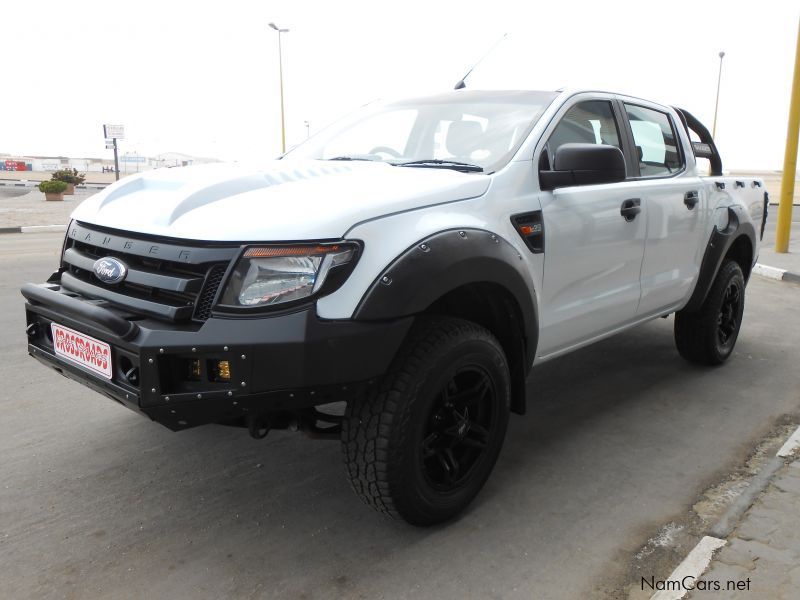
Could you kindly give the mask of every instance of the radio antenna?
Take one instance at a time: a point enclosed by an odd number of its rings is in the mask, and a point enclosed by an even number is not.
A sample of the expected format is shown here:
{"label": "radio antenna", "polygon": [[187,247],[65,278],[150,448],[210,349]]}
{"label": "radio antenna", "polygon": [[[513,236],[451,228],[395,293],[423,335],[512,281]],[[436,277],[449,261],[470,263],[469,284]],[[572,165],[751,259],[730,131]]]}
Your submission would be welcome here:
{"label": "radio antenna", "polygon": [[503,41],[507,38],[508,34],[509,33],[505,33],[497,42],[490,47],[487,51],[467,72],[457,83],[454,88],[456,90],[462,89],[466,87],[465,81],[474,69]]}

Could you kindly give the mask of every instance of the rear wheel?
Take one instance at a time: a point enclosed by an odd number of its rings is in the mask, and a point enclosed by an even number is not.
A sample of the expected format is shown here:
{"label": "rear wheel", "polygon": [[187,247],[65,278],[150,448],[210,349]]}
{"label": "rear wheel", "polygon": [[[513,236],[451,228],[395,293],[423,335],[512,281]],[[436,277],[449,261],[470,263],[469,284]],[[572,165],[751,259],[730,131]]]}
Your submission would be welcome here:
{"label": "rear wheel", "polygon": [[400,517],[415,525],[429,525],[449,519],[463,510],[480,490],[491,473],[503,443],[509,415],[510,386],[508,366],[500,344],[489,331],[471,322],[445,317],[421,319],[415,326],[391,368],[376,391],[348,403],[342,430],[342,449],[351,484],[356,492],[367,504],[393,517]]}
{"label": "rear wheel", "polygon": [[732,353],[737,339],[743,316],[745,293],[745,283],[741,268],[735,261],[727,260],[722,265],[704,303],[697,312],[687,313],[683,311],[676,312],[674,330],[677,349],[683,358],[693,363],[707,365],[717,365],[723,363]]}

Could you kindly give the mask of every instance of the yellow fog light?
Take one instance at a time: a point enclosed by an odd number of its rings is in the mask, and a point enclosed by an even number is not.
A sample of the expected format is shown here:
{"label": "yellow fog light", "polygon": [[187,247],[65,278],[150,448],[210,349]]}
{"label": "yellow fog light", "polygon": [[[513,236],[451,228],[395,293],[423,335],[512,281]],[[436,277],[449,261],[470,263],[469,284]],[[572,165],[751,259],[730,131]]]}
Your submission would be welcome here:
{"label": "yellow fog light", "polygon": [[215,374],[215,380],[225,382],[230,381],[231,377],[230,370],[230,363],[226,359],[221,361],[217,361],[216,366],[214,370]]}

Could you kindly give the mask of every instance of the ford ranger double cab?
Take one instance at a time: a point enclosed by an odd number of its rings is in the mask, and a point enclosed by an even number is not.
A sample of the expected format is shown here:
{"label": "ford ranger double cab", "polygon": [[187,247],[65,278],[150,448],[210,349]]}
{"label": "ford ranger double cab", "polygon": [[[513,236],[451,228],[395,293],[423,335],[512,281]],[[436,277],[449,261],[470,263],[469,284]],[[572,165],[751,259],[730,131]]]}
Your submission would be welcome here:
{"label": "ford ranger double cab", "polygon": [[175,431],[211,423],[243,426],[257,439],[274,429],[302,430],[312,437],[340,438],[346,470],[356,494],[376,510],[421,526],[440,522],[462,512],[486,482],[501,450],[510,413],[525,414],[529,372],[537,365],[655,318],[674,314],[674,335],[679,355],[695,364],[718,365],[731,356],[742,321],[746,283],[755,262],[766,216],[766,194],[761,180],[723,176],[720,154],[706,128],[687,111],[628,96],[594,91],[456,91],[439,95],[371,105],[323,131],[276,160],[255,166],[216,164],[154,170],[124,178],[83,202],[71,216],[58,270],[44,283],[24,285],[29,354],[45,365]]}

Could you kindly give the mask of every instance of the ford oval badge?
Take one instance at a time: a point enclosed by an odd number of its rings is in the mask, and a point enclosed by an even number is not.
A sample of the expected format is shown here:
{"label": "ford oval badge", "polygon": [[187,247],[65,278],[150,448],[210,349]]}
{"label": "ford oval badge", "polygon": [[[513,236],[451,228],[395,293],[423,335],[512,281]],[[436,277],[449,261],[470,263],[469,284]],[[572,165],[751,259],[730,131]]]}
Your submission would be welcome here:
{"label": "ford oval badge", "polygon": [[119,283],[125,279],[128,270],[126,265],[118,259],[111,257],[105,257],[94,262],[92,269],[96,277],[104,283],[111,284]]}

